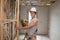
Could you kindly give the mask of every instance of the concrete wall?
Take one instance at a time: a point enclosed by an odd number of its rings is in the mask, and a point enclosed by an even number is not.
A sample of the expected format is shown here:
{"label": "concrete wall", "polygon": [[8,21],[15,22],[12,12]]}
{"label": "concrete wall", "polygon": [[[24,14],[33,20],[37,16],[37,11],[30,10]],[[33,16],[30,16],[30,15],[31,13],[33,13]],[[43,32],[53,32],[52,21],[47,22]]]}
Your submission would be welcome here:
{"label": "concrete wall", "polygon": [[50,17],[50,21],[49,25],[50,29],[49,34],[51,35],[49,35],[51,40],[60,40],[60,0],[56,0],[56,4],[55,2],[49,9],[50,13],[49,11],[50,15],[49,13]]}
{"label": "concrete wall", "polygon": [[[48,34],[48,7],[45,6],[45,7],[41,7],[40,6],[38,7],[38,6],[35,6],[38,9],[38,19],[39,19],[39,23],[38,23],[38,31],[37,34]],[[27,11],[29,10],[30,7],[21,7],[21,15],[20,15],[22,20],[23,18],[27,18]],[[28,9],[28,10],[27,10]],[[25,32],[25,31],[24,32]]]}
{"label": "concrete wall", "polygon": [[41,34],[48,34],[48,7],[44,6],[46,7],[38,7],[38,20],[39,18],[38,27],[38,32],[36,33]]}

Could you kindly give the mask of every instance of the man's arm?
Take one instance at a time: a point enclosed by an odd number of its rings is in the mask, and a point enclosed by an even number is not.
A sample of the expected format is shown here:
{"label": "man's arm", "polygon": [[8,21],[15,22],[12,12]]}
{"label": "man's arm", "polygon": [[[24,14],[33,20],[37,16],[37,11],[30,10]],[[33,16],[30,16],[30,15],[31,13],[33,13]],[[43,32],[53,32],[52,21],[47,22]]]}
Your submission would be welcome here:
{"label": "man's arm", "polygon": [[22,30],[28,29],[32,27],[33,27],[38,24],[38,21],[32,21],[31,23],[24,27],[20,26],[19,25],[18,29],[24,29]]}

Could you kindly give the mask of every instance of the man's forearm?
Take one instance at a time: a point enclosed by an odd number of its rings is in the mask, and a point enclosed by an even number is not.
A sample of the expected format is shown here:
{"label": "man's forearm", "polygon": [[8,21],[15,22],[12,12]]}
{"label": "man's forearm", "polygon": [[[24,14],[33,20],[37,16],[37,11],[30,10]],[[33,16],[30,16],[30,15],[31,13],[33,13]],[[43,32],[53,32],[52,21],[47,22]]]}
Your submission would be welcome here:
{"label": "man's forearm", "polygon": [[30,28],[26,26],[21,28],[24,29],[22,30],[28,29]]}

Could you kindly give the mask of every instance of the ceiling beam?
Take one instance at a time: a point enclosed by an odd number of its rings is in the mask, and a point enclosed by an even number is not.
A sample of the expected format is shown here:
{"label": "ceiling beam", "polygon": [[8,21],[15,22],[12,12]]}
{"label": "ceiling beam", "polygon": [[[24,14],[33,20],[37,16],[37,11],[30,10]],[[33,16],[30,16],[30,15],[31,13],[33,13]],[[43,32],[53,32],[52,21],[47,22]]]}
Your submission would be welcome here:
{"label": "ceiling beam", "polygon": [[[51,3],[55,2],[55,0],[46,0],[46,2],[41,2],[41,0],[38,0],[37,3],[34,3],[34,1],[31,0],[29,0],[29,3],[26,3],[27,1],[25,0],[25,3],[22,3],[22,4],[25,4],[25,7],[27,5],[29,6],[29,5],[38,5],[38,6],[43,6],[43,5],[48,6],[51,5]],[[25,3],[26,3],[26,4]]]}

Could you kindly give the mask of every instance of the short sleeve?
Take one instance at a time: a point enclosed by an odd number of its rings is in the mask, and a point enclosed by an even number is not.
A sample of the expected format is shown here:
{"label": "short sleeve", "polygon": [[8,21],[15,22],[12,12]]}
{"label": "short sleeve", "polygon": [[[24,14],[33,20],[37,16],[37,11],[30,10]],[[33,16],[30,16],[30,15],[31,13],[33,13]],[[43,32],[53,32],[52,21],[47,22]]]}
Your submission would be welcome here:
{"label": "short sleeve", "polygon": [[36,18],[32,19],[32,21],[39,21],[37,20],[39,19]]}

